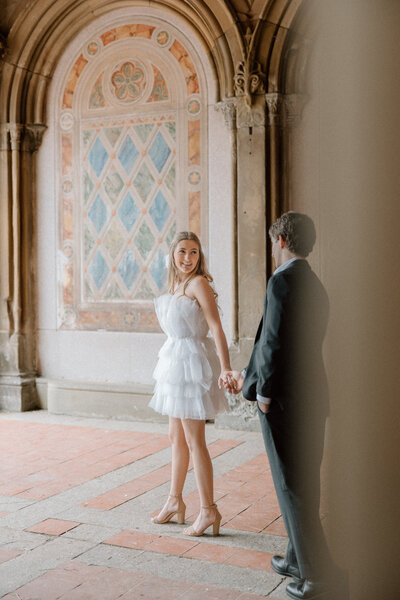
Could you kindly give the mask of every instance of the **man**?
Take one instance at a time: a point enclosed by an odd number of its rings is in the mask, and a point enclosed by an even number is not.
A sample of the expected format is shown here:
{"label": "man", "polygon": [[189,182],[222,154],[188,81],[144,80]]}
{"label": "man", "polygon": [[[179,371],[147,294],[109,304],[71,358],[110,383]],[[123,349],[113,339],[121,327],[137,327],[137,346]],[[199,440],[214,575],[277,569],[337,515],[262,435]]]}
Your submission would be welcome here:
{"label": "man", "polygon": [[308,216],[294,212],[284,213],[269,229],[276,270],[268,283],[263,315],[256,336],[254,346],[248,367],[243,372],[233,371],[226,384],[227,390],[236,393],[242,390],[245,398],[257,402],[262,431],[277,495],[289,539],[286,556],[274,556],[270,564],[277,573],[295,578],[285,589],[291,598],[308,600],[325,598],[328,590],[326,582],[329,556],[319,517],[320,483],[320,467],[323,451],[325,422],[328,411],[328,388],[322,356],[322,346],[328,319],[328,300],[325,290],[305,259],[313,248],[316,237],[314,224]]}

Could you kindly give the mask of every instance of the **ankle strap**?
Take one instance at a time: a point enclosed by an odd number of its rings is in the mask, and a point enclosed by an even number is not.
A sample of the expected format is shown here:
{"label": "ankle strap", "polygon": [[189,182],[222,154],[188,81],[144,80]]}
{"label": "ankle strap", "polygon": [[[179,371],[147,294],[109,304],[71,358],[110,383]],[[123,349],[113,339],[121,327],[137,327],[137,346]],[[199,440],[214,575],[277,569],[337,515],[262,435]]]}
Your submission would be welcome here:
{"label": "ankle strap", "polygon": [[202,509],[208,509],[217,508],[217,505],[214,503],[208,506],[201,506]]}
{"label": "ankle strap", "polygon": [[177,495],[171,494],[169,494],[169,497],[177,498],[181,498],[182,497],[182,493],[181,493]]}

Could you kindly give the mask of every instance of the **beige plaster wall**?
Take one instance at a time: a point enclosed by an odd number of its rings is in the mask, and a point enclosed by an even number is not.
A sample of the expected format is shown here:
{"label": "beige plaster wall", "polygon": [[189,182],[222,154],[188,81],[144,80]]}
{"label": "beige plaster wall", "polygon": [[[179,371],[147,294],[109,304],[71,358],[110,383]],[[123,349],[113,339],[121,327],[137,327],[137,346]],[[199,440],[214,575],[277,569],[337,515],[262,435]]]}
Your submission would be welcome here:
{"label": "beige plaster wall", "polygon": [[400,171],[398,161],[400,153],[399,85],[398,80],[400,48],[400,4],[387,0],[376,2],[339,2],[320,4],[314,15],[313,29],[319,31],[309,68],[308,91],[311,97],[305,108],[302,123],[292,135],[292,176],[291,199],[292,207],[308,212],[316,220],[319,242],[311,260],[326,286],[330,298],[331,314],[325,350],[331,393],[331,409],[327,447],[329,490],[329,531],[331,546],[338,564],[349,571],[351,600],[372,600],[398,597],[398,558],[399,522],[396,516],[400,487],[398,461],[400,413],[399,409],[400,383],[398,368],[400,360],[399,274]]}

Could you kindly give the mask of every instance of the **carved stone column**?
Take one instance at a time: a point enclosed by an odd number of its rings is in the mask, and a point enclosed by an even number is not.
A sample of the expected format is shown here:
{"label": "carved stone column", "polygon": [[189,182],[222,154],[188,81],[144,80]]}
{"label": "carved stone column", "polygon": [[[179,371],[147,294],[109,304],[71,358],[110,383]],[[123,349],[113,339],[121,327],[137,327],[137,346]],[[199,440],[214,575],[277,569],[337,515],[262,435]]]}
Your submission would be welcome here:
{"label": "carved stone column", "polygon": [[249,354],[257,327],[266,287],[266,165],[265,142],[265,102],[263,94],[254,97],[252,105],[249,107],[244,97],[239,97],[237,103],[237,141],[238,163],[238,226],[239,304],[239,336],[243,350]]}
{"label": "carved stone column", "polygon": [[237,138],[236,115],[236,98],[229,98],[215,105],[216,110],[222,112],[224,116],[226,126],[229,131],[231,151],[231,200],[233,247],[233,254],[232,258],[233,270],[231,295],[232,299],[232,346],[236,347],[238,342],[239,333],[238,328],[238,234],[237,225],[238,221],[237,208]]}
{"label": "carved stone column", "polygon": [[35,318],[36,306],[34,288],[35,234],[34,227],[35,203],[35,153],[40,145],[45,126],[40,124],[26,125],[15,123],[2,123],[1,128],[0,153],[0,253],[0,380],[0,408],[11,410],[28,410],[36,406],[35,378],[36,374],[35,330]]}
{"label": "carved stone column", "polygon": [[282,115],[284,107],[283,98],[280,93],[269,93],[265,95],[268,108],[269,140],[268,148],[269,154],[269,199],[268,226],[278,218],[282,211],[282,198],[281,189],[282,173],[281,138]]}
{"label": "carved stone column", "polygon": [[[238,342],[231,350],[231,360],[234,368],[242,368],[247,365],[262,309],[266,286],[266,196],[265,111],[264,76],[258,63],[252,60],[252,54],[248,52],[245,60],[236,65],[235,88],[236,97],[230,101],[235,107],[236,127],[231,126],[231,135],[237,140],[231,144],[237,155],[237,164],[234,185],[237,191],[234,201],[234,209],[236,216],[237,254],[236,258],[237,270],[234,277],[237,281],[237,332]],[[247,401],[240,395],[233,395],[228,398],[231,409],[230,415],[219,415],[216,420],[217,426],[241,429],[259,430],[259,424],[254,404]]]}

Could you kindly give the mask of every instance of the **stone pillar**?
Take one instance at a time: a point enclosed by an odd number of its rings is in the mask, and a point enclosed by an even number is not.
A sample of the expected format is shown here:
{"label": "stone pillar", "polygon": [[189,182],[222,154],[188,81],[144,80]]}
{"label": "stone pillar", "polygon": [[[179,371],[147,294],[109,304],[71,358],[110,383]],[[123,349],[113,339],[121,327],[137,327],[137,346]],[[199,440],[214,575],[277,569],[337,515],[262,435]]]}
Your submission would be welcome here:
{"label": "stone pillar", "polygon": [[266,143],[265,116],[265,101],[263,95],[257,95],[249,108],[244,97],[239,97],[237,104],[237,142],[238,164],[238,260],[239,282],[239,338],[241,342],[243,352],[248,354],[251,348],[262,308],[266,286],[266,174],[267,171],[265,147]]}
{"label": "stone pillar", "polygon": [[[234,317],[234,342],[230,348],[232,367],[241,369],[246,366],[249,358],[262,309],[266,286],[266,162],[265,97],[263,83],[264,77],[258,64],[251,61],[251,56],[237,65],[235,80],[236,97],[227,100],[219,106],[224,112],[232,142],[232,171],[233,193],[232,201],[235,247],[234,265],[235,264],[233,299]],[[229,399],[231,414],[218,416],[216,422],[218,426],[254,430],[259,428],[258,419],[255,415],[255,406],[240,395],[236,396],[231,395]]]}
{"label": "stone pillar", "polygon": [[233,348],[237,347],[239,335],[238,324],[238,234],[237,225],[238,221],[237,206],[237,139],[236,116],[236,98],[229,98],[224,101],[216,104],[215,109],[223,113],[225,120],[225,124],[229,132],[231,149],[231,199],[233,250],[232,262],[233,266],[231,295],[232,313],[232,344]]}
{"label": "stone pillar", "polygon": [[2,123],[1,127],[0,152],[0,271],[1,275],[0,284],[0,409],[23,411],[36,407],[35,377],[36,373],[35,332],[35,319],[36,307],[34,285],[35,235],[34,228],[35,202],[35,153],[40,145],[45,126],[40,124],[26,125],[15,123]]}
{"label": "stone pillar", "polygon": [[268,227],[278,218],[282,211],[282,201],[281,188],[283,160],[282,159],[281,136],[282,114],[284,105],[282,96],[279,92],[265,94],[268,111],[268,117],[269,133],[268,137],[269,169],[269,192],[268,215]]}

